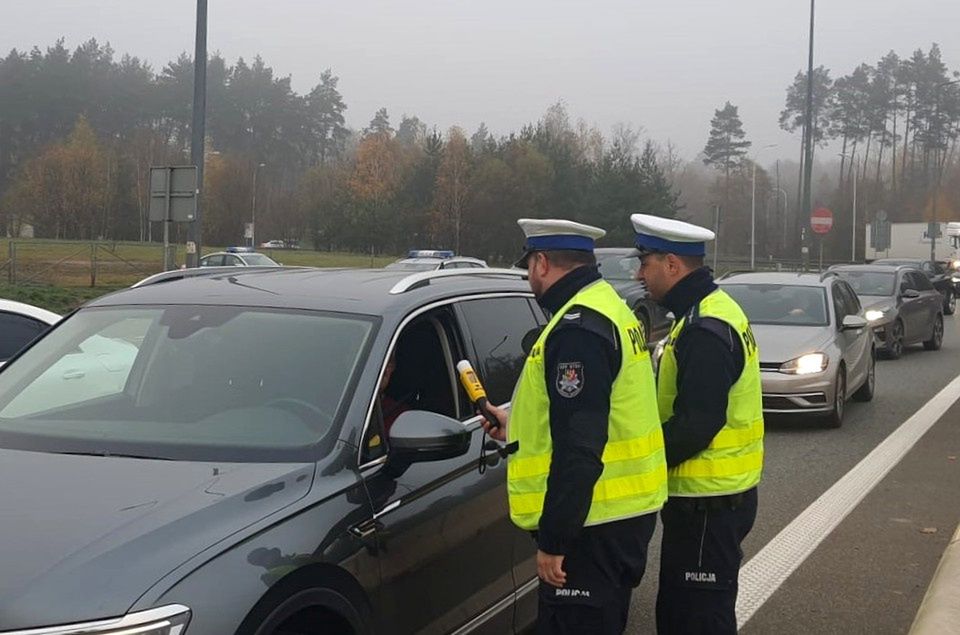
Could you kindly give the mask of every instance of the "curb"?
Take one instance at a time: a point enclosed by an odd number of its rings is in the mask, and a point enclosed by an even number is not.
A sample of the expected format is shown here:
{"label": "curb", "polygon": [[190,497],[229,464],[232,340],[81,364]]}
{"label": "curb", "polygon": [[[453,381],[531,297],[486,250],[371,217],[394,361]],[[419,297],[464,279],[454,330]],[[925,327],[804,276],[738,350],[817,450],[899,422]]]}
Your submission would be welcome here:
{"label": "curb", "polygon": [[943,555],[918,611],[910,631],[910,635],[937,635],[960,632],[960,559],[960,527],[959,525],[943,554]]}

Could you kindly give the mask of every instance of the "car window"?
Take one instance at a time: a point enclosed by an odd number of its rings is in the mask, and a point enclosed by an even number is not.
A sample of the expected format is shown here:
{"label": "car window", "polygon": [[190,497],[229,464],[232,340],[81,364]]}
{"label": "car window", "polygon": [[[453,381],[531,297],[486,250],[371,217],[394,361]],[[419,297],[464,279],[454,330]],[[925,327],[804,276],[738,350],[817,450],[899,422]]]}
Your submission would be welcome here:
{"label": "car window", "polygon": [[605,280],[630,281],[635,279],[637,270],[639,269],[639,259],[634,256],[626,256],[620,254],[616,255],[600,255],[598,258],[598,269]]}
{"label": "car window", "polygon": [[277,266],[279,263],[268,257],[262,254],[255,253],[253,254],[245,254],[244,259],[247,266]]}
{"label": "car window", "polygon": [[933,290],[934,288],[932,284],[929,279],[925,276],[920,274],[914,273],[915,282],[917,289],[922,291],[927,290]]}
{"label": "car window", "polygon": [[47,325],[39,321],[19,314],[4,312],[0,312],[0,361],[6,361],[35,339],[46,329]]}
{"label": "car window", "polygon": [[900,289],[901,293],[904,291],[912,289],[913,290],[918,290],[916,280],[912,272],[907,271],[902,273],[901,278]]}
{"label": "car window", "polygon": [[466,326],[466,331],[471,341],[480,366],[477,370],[480,374],[490,401],[496,405],[511,401],[512,394],[526,358],[523,348],[524,337],[538,325],[527,298],[520,297],[469,300],[461,303],[460,307]]}
{"label": "car window", "polygon": [[833,285],[831,293],[834,309],[835,318],[838,325],[842,323],[843,319],[848,315],[847,307],[841,291],[838,285]]}
{"label": "car window", "polygon": [[224,255],[224,266],[239,266],[242,264],[239,258],[235,256],[231,255]]}
{"label": "car window", "polygon": [[350,390],[374,323],[369,317],[302,311],[216,306],[102,307],[81,310],[25,353],[21,363],[14,363],[0,374],[0,441],[4,446],[51,451],[85,451],[195,460],[312,460],[318,443],[333,429]]}
{"label": "car window", "polygon": [[201,266],[222,266],[224,257],[222,254],[217,254],[204,257],[201,261]]}
{"label": "car window", "polygon": [[846,282],[837,279],[834,286],[839,288],[846,307],[846,313],[849,315],[855,315],[859,314],[862,308],[857,296]]}
{"label": "car window", "polygon": [[826,291],[823,287],[775,284],[723,284],[722,287],[741,307],[752,324],[762,324],[804,326],[827,326],[829,322],[827,314]]}
{"label": "car window", "polygon": [[376,458],[386,451],[382,440],[388,437],[390,428],[397,417],[409,410],[420,410],[438,413],[455,419],[464,420],[473,416],[473,410],[457,378],[455,364],[465,356],[454,328],[454,320],[450,307],[442,307],[419,316],[403,328],[398,336],[390,357],[392,365],[387,361],[383,374],[382,385],[378,389],[372,417],[363,446],[361,461],[367,462]]}
{"label": "car window", "polygon": [[890,296],[894,295],[897,276],[895,272],[860,271],[855,270],[840,270],[836,272],[838,277],[847,282],[858,296]]}

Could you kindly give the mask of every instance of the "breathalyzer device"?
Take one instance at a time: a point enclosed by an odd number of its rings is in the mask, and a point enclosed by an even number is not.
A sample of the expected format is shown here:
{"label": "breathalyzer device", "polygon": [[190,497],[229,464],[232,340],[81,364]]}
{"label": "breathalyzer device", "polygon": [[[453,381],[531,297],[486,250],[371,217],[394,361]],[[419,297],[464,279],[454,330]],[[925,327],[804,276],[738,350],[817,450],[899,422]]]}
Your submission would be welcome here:
{"label": "breathalyzer device", "polygon": [[486,393],[473,368],[469,361],[462,360],[457,363],[456,368],[458,372],[459,379],[469,398],[484,415],[493,427],[499,427],[499,421],[488,408],[488,401]]}

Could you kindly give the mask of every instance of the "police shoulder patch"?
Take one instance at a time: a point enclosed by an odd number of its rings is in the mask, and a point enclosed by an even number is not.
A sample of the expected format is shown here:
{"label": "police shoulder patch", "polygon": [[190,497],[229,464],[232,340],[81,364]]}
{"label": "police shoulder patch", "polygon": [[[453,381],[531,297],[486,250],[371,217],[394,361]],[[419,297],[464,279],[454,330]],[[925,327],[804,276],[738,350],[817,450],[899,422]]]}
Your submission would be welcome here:
{"label": "police shoulder patch", "polygon": [[585,379],[583,366],[582,362],[560,362],[557,367],[556,388],[559,395],[566,398],[571,398],[575,397],[582,391]]}

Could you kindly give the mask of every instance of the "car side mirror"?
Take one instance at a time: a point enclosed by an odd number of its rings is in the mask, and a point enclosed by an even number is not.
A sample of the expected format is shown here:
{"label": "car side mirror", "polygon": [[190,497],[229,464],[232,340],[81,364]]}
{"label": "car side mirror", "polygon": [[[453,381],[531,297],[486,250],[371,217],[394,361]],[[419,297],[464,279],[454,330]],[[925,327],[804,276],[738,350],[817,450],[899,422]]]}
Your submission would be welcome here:
{"label": "car side mirror", "polygon": [[465,454],[469,450],[471,439],[471,432],[459,421],[437,413],[420,410],[411,410],[400,414],[391,426],[389,431],[390,463],[401,471],[413,463],[445,460]]}
{"label": "car side mirror", "polygon": [[906,299],[912,299],[920,297],[919,291],[915,289],[902,289],[901,296]]}
{"label": "car side mirror", "polygon": [[857,330],[865,328],[868,326],[868,321],[863,317],[856,315],[846,315],[842,321],[841,330],[845,331],[850,330]]}

